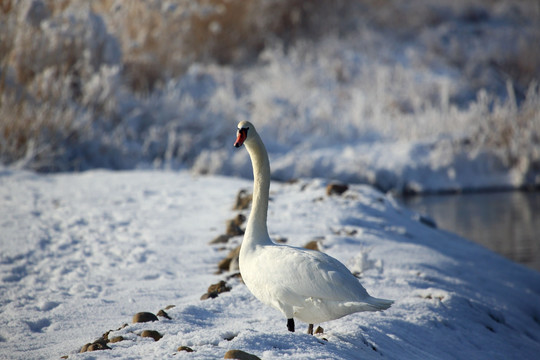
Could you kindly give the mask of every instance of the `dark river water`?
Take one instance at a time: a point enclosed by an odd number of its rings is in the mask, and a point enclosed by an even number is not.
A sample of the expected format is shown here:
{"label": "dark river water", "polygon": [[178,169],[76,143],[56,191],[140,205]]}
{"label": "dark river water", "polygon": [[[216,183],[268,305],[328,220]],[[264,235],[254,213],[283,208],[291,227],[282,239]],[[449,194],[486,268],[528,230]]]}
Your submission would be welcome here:
{"label": "dark river water", "polygon": [[428,216],[435,220],[439,228],[451,231],[480,244],[518,263],[540,271],[540,192],[501,192],[499,193],[487,193],[448,195],[435,195],[401,198],[400,202],[415,211]]}

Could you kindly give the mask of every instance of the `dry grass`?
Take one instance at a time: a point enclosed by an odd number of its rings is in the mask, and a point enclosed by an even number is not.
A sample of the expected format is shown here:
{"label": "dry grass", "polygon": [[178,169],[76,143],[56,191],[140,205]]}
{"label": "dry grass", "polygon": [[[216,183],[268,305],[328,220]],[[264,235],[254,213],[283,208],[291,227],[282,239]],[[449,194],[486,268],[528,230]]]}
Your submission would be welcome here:
{"label": "dry grass", "polygon": [[255,59],[266,43],[274,37],[292,33],[295,26],[301,26],[301,9],[308,7],[301,0],[285,1],[201,0],[194,4],[188,1],[181,1],[164,10],[160,1],[133,0],[122,4],[109,0],[97,0],[92,3],[92,9],[106,19],[109,28],[120,40],[123,52],[126,81],[137,92],[151,92],[155,86],[161,84],[168,78],[180,76],[193,62],[227,64],[238,64]]}
{"label": "dry grass", "polygon": [[80,135],[85,131],[77,125],[76,115],[71,109],[58,110],[47,106],[36,107],[30,107],[19,101],[4,97],[0,109],[0,133],[0,158],[2,162],[15,164],[19,167],[31,168],[37,171],[64,171],[76,168],[76,164],[72,163],[65,151],[79,140]]}
{"label": "dry grass", "polygon": [[[477,104],[483,109],[478,112],[478,128],[471,136],[468,142],[474,151],[492,149],[498,153],[506,167],[520,169],[523,174],[540,174],[540,106],[540,89],[537,83],[533,82],[529,87],[523,103],[518,108],[510,81],[507,85],[509,94],[506,101],[496,103],[490,110],[488,97],[485,92],[481,94]],[[531,180],[532,183],[539,180]]]}
{"label": "dry grass", "polygon": [[[21,162],[32,168],[44,170],[65,170],[77,168],[83,140],[92,127],[98,133],[92,141],[103,142],[98,132],[103,130],[104,138],[115,132],[117,146],[147,146],[141,133],[135,133],[125,119],[121,102],[135,104],[161,91],[168,80],[182,77],[193,63],[213,64],[238,69],[267,61],[258,57],[267,46],[281,46],[285,55],[298,42],[315,42],[330,33],[338,39],[345,34],[362,36],[362,29],[371,28],[407,41],[422,40],[434,62],[447,61],[473,77],[477,68],[496,69],[497,78],[513,81],[516,92],[513,97],[526,102],[518,108],[507,104],[496,111],[486,110],[485,119],[473,140],[479,146],[508,149],[508,163],[515,166],[524,153],[539,144],[538,96],[525,96],[530,80],[540,76],[540,49],[530,44],[540,42],[540,31],[530,25],[511,49],[502,48],[487,54],[485,59],[467,58],[468,48],[448,30],[450,45],[441,43],[439,37],[432,35],[434,30],[443,31],[447,19],[458,20],[481,32],[486,11],[493,16],[505,16],[511,9],[515,15],[531,13],[540,20],[540,7],[532,0],[507,1],[503,0],[483,0],[469,6],[467,0],[445,1],[435,6],[428,0],[382,2],[374,0],[355,1],[246,0],[180,0],[166,3],[161,0],[95,0],[88,2],[69,0],[16,1],[0,0],[0,159],[5,163]],[[178,124],[151,124],[155,119],[152,114],[144,127],[164,135]],[[35,3],[44,5],[39,10],[28,11]],[[480,89],[485,79],[493,81],[489,76],[477,82]],[[84,123],[81,118],[93,120]]]}

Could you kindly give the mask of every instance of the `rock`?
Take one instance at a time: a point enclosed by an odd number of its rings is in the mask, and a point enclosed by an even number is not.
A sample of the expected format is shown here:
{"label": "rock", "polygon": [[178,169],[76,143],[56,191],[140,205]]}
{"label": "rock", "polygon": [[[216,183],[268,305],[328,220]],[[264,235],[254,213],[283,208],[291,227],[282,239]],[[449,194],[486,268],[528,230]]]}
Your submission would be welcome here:
{"label": "rock", "polygon": [[155,315],[159,316],[167,318],[167,319],[172,320],[172,318],[163,310],[159,310],[157,314]]}
{"label": "rock", "polygon": [[229,271],[230,264],[232,259],[228,257],[227,257],[223,259],[218,263],[218,269],[219,269],[218,273],[221,273],[225,271]]}
{"label": "rock", "polygon": [[223,234],[218,236],[209,242],[210,245],[223,243],[227,243],[231,237],[230,235]]}
{"label": "rock", "polygon": [[326,191],[328,196],[333,195],[340,195],[347,191],[349,187],[348,186],[347,184],[334,183],[330,183],[332,184],[327,185]]}
{"label": "rock", "polygon": [[244,234],[244,231],[239,227],[241,226],[237,225],[235,219],[234,219],[227,221],[226,230],[226,235],[233,236],[239,236]]}
{"label": "rock", "polygon": [[143,337],[148,337],[152,338],[156,341],[160,340],[163,336],[157,331],[153,330],[145,330],[141,332],[140,336]]}
{"label": "rock", "polygon": [[304,248],[312,250],[320,251],[318,243],[319,242],[315,240],[311,240],[313,241],[310,241],[304,245]]}
{"label": "rock", "polygon": [[207,291],[207,293],[202,295],[200,299],[205,300],[211,298],[216,298],[220,293],[227,292],[231,290],[231,287],[227,286],[226,282],[222,280],[218,283],[210,285]]}
{"label": "rock", "polygon": [[245,221],[247,217],[242,214],[238,214],[236,217],[231,220],[234,224],[240,227]]}
{"label": "rock", "polygon": [[111,349],[110,347],[105,344],[101,343],[94,343],[90,345],[89,345],[87,349],[87,352],[99,350],[104,350]]}
{"label": "rock", "polygon": [[[218,268],[220,272],[229,271],[234,271],[238,270],[238,260],[237,260],[239,256],[241,246],[237,246],[237,247],[230,251],[228,255],[218,263]],[[231,267],[231,264],[236,264],[236,266]],[[232,261],[236,259],[236,261]]]}
{"label": "rock", "polygon": [[245,352],[241,350],[230,350],[225,353],[224,358],[225,359],[229,359],[248,360],[261,360],[258,356]]}
{"label": "rock", "polygon": [[81,353],[99,350],[102,350],[111,349],[107,344],[108,340],[102,337],[98,339],[92,343],[88,343],[83,346],[80,350],[79,352]]}
{"label": "rock", "polygon": [[210,285],[208,289],[208,293],[212,293],[215,292],[219,294],[220,293],[227,292],[231,290],[232,289],[228,286],[227,285],[225,281],[222,280],[218,283]]}
{"label": "rock", "polygon": [[215,298],[219,295],[216,293],[207,293],[203,294],[200,298],[200,300],[204,300],[212,298]]}
{"label": "rock", "polygon": [[177,350],[178,351],[194,352],[195,351],[191,348],[187,346],[179,346]]}
{"label": "rock", "polygon": [[334,230],[333,229],[333,233],[337,235],[340,235],[353,236],[359,233],[357,229],[343,228],[344,229]]}
{"label": "rock", "polygon": [[418,221],[427,226],[432,228],[437,229],[437,225],[434,219],[431,218],[427,216],[421,215],[419,213],[418,217]]}
{"label": "rock", "polygon": [[115,343],[120,342],[124,340],[124,337],[122,336],[116,336],[112,338],[111,338],[109,342],[111,343]]}
{"label": "rock", "polygon": [[141,323],[155,321],[159,321],[159,320],[156,315],[152,314],[154,313],[144,312],[139,312],[133,316],[133,318],[132,322],[135,323]]}
{"label": "rock", "polygon": [[240,279],[238,280],[243,281],[242,278],[241,273],[239,272],[235,272],[230,274],[225,278],[228,280],[235,278]]}
{"label": "rock", "polygon": [[234,210],[242,210],[246,209],[250,206],[252,199],[252,194],[248,193],[246,189],[241,189],[237,195],[233,209]]}
{"label": "rock", "polygon": [[324,333],[324,329],[320,326],[318,326],[315,331],[314,333],[317,334],[322,334]]}

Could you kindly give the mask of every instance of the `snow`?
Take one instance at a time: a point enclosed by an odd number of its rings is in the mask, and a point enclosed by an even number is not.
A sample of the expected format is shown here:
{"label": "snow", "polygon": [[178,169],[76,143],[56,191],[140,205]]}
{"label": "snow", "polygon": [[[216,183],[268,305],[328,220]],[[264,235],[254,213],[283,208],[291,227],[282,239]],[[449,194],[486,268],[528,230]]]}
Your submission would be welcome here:
{"label": "snow", "polygon": [[[239,212],[230,210],[238,190],[251,187],[250,180],[179,172],[137,170],[121,172],[96,170],[80,173],[46,175],[4,168],[0,172],[0,358],[19,359],[58,358],[67,354],[69,359],[118,358],[143,359],[198,359],[221,358],[228,349],[240,349],[266,359],[444,359],[467,358],[484,359],[535,358],[540,351],[540,273],[514,263],[460,237],[427,225],[429,221],[398,205],[393,198],[365,185],[353,185],[341,196],[326,196],[324,179],[303,179],[293,184],[272,182],[269,215],[270,236],[287,238],[289,244],[300,246],[316,238],[324,250],[360,274],[360,281],[373,296],[396,300],[387,312],[354,314],[322,325],[325,334],[314,336],[305,335],[306,324],[297,323],[297,333],[288,333],[283,315],[257,301],[240,281],[227,273],[216,275],[217,264],[242,238],[232,238],[224,248],[207,243],[225,230],[225,222]],[[79,354],[78,349],[112,329],[109,338],[122,334],[126,340],[108,345],[113,349]],[[167,311],[172,319],[160,318],[159,322],[131,324],[132,315],[141,311],[157,312],[169,305],[177,305]],[[213,299],[199,300],[208,286],[224,279],[233,289]],[[137,335],[149,328],[165,335],[158,342]],[[192,347],[193,353],[177,352],[181,345]],[[130,325],[117,331],[125,322]]]}

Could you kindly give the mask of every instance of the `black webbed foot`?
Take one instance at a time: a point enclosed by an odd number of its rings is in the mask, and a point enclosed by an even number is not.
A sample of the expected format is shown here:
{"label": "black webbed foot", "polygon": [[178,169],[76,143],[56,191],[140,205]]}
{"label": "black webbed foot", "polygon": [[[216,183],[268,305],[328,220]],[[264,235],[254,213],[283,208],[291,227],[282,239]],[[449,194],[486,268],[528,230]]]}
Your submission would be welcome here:
{"label": "black webbed foot", "polygon": [[287,327],[290,332],[294,332],[295,330],[295,325],[294,320],[293,318],[289,318],[288,320],[287,318]]}

